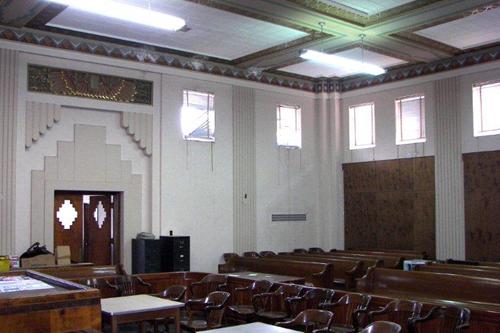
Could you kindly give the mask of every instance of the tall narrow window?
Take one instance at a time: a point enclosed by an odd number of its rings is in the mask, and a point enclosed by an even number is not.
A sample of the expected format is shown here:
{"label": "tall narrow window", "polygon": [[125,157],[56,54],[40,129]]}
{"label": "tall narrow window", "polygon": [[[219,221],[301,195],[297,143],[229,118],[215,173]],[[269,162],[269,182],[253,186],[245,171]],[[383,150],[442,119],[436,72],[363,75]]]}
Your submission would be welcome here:
{"label": "tall narrow window", "polygon": [[183,95],[183,105],[181,113],[181,124],[184,140],[206,141],[211,142],[215,142],[215,121],[214,98],[214,94],[189,90],[184,90]]}
{"label": "tall narrow window", "polygon": [[500,82],[494,82],[492,83],[480,84],[473,86],[473,116],[474,136],[482,136],[500,134]]}
{"label": "tall narrow window", "polygon": [[375,126],[374,103],[363,104],[349,107],[350,148],[351,149],[359,149],[375,147]]}
{"label": "tall narrow window", "polygon": [[291,106],[279,105],[277,108],[277,145],[290,148],[301,148],[301,108],[297,106]]}
{"label": "tall narrow window", "polygon": [[396,144],[400,145],[404,144],[422,142],[426,142],[425,127],[425,96],[414,96],[395,100],[396,126]]}

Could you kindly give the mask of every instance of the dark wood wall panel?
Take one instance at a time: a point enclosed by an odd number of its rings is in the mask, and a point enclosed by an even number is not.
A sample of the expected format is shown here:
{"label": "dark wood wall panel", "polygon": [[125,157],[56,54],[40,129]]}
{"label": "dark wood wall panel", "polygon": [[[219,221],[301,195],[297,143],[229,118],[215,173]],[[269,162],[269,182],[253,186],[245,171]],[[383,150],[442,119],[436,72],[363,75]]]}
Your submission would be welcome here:
{"label": "dark wood wall panel", "polygon": [[345,248],[354,248],[403,249],[425,251],[431,255],[435,256],[435,198],[434,161],[433,157],[418,158],[343,164],[344,180],[345,236]]}
{"label": "dark wood wall panel", "polygon": [[500,261],[500,151],[494,151],[490,152],[472,153],[463,155],[464,167],[465,213],[466,251],[467,259],[473,260]]}

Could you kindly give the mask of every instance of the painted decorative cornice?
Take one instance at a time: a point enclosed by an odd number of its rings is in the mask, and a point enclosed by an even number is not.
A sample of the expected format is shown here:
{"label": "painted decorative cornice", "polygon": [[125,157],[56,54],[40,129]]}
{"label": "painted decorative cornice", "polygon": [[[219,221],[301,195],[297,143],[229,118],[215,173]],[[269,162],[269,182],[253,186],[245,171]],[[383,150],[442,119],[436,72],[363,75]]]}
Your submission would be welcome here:
{"label": "painted decorative cornice", "polygon": [[121,112],[121,126],[125,129],[127,134],[130,135],[137,144],[139,148],[143,150],[144,154],[147,156],[152,156],[152,143],[153,121],[153,116],[149,114],[145,114],[128,112]]}
{"label": "painted decorative cornice", "polygon": [[393,82],[417,77],[430,74],[434,74],[442,72],[471,66],[498,60],[500,59],[500,45],[498,45],[487,49],[460,55],[451,58],[439,60],[431,63],[419,64],[407,67],[391,70],[383,74],[376,76],[366,76],[340,80],[340,91],[343,92],[378,85],[385,83]]}
{"label": "painted decorative cornice", "polygon": [[32,102],[27,102],[26,108],[25,127],[25,147],[28,148],[32,146],[33,142],[38,141],[40,137],[53,127],[55,123],[59,122],[61,118],[61,110],[60,105],[46,103]]}
{"label": "painted decorative cornice", "polygon": [[500,56],[500,45],[485,49],[463,54],[429,63],[414,65],[391,70],[384,74],[372,77],[362,76],[340,79],[329,79],[309,80],[271,73],[263,72],[257,72],[251,69],[243,69],[233,66],[152,51],[136,48],[119,46],[119,45],[83,40],[67,36],[36,32],[0,26],[0,39],[2,39],[96,55],[189,70],[251,81],[288,88],[312,92],[331,92],[338,91],[343,92],[416,77],[470,66],[498,60]]}
{"label": "painted decorative cornice", "polygon": [[62,35],[58,35],[47,33],[42,33],[8,27],[0,27],[0,39],[15,41],[60,49],[133,61],[183,69],[240,79],[289,88],[313,92],[313,81],[295,79],[279,75],[264,73],[256,73],[255,71],[238,68],[234,66],[221,64],[194,59],[137,48],[127,47],[123,47],[118,45],[93,41],[87,41]]}

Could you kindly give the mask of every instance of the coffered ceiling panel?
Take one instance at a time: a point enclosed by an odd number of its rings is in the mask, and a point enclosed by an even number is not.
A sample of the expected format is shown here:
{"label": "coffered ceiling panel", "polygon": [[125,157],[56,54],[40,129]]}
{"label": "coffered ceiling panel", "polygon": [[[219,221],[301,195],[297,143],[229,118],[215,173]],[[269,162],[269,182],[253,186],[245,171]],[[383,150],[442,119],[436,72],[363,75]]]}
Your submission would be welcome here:
{"label": "coffered ceiling panel", "polygon": [[[300,63],[284,67],[279,69],[281,71],[305,76],[318,77],[343,77],[351,75],[358,74],[357,72],[349,71],[341,66],[326,65],[312,61],[305,61]],[[359,47],[347,50],[334,54],[349,59],[360,61],[363,59],[364,62],[376,65],[385,68],[390,67],[406,63],[405,61],[368,50],[363,50],[364,56],[362,56],[362,49]]]}
{"label": "coffered ceiling panel", "polygon": [[414,1],[415,0],[319,0],[322,2],[329,5],[336,6],[341,6],[346,9],[350,9],[356,11],[354,12],[361,13],[367,15],[373,15]]}
{"label": "coffered ceiling panel", "polygon": [[461,49],[466,49],[483,45],[489,44],[500,41],[500,6],[499,8],[487,10],[459,19],[417,31],[415,33],[421,36],[438,41],[445,44]]}
{"label": "coffered ceiling panel", "polygon": [[[152,0],[151,9],[183,18],[186,22],[189,30],[185,32],[181,31],[173,32],[165,31],[119,20],[79,11],[70,7],[66,9],[46,24],[53,27],[89,33],[173,49],[229,60],[241,57],[253,53],[306,36],[307,33],[271,23],[182,0],[172,0],[168,1]],[[147,2],[139,0],[130,0],[121,2],[145,7]]]}

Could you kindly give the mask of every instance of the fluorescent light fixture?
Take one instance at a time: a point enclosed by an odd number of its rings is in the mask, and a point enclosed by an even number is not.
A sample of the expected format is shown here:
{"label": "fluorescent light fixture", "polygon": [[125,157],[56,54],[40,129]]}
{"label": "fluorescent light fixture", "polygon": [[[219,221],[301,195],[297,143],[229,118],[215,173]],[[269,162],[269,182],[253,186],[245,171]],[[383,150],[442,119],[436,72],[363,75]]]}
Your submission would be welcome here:
{"label": "fluorescent light fixture", "polygon": [[185,26],[185,22],[183,19],[170,15],[135,6],[125,4],[110,0],[47,0],[52,2],[64,5],[80,10],[95,14],[117,19],[153,27],[165,30],[178,30]]}
{"label": "fluorescent light fixture", "polygon": [[305,59],[322,63],[329,65],[334,65],[345,69],[351,72],[356,73],[364,73],[373,75],[377,75],[387,72],[383,68],[375,65],[366,63],[359,61],[346,58],[339,56],[316,51],[312,50],[304,50],[300,55],[300,57]]}

